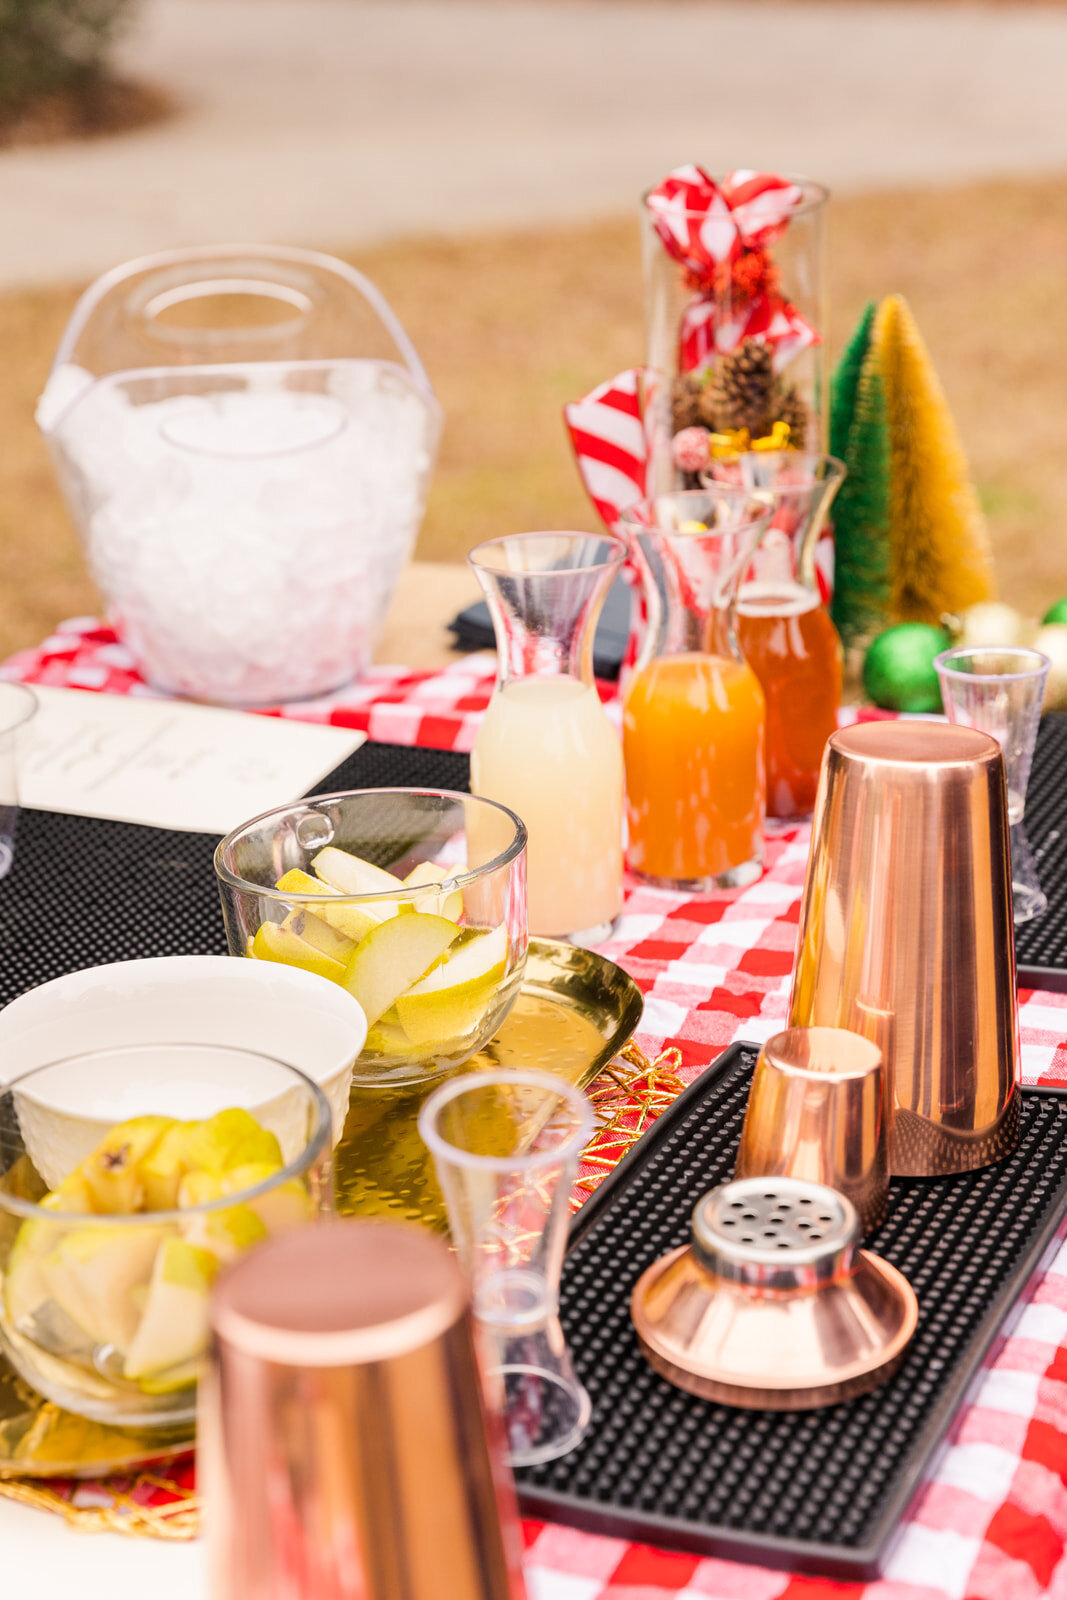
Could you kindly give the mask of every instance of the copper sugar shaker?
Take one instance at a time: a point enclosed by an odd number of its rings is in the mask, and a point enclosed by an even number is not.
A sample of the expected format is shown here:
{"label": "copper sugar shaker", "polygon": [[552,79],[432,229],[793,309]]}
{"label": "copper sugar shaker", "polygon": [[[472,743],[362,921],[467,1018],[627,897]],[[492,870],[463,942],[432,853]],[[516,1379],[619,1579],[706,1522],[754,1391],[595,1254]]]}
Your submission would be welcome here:
{"label": "copper sugar shaker", "polygon": [[873,1040],[884,1053],[890,1092],[889,1171],[901,1175],[930,1176],[980,1168],[1008,1154],[1018,1141],[1020,1076],[1007,798],[1002,751],[995,739],[975,729],[925,720],[859,723],[831,735],[824,757],[802,904],[790,1008],[792,1026],[848,1028]]}
{"label": "copper sugar shaker", "polygon": [[517,1519],[499,1419],[486,1414],[475,1356],[465,1283],[443,1240],[403,1223],[338,1220],[281,1235],[240,1259],[221,1276],[212,1299],[212,1355],[201,1388],[199,1458],[211,1600],[441,1600],[522,1600]]}

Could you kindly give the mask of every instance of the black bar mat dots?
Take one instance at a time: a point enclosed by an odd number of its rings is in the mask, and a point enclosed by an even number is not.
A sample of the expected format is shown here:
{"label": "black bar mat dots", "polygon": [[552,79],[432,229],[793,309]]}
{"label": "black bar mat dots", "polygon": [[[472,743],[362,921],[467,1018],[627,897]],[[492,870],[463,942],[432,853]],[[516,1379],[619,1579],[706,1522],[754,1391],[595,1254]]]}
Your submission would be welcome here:
{"label": "black bar mat dots", "polygon": [[1026,802],[1024,827],[1037,869],[1038,878],[1049,902],[1046,914],[1016,928],[1015,941],[1019,986],[1067,992],[1067,713],[1049,713],[1041,722]]}
{"label": "black bar mat dots", "polygon": [[[20,814],[13,867],[0,882],[0,1006],[47,980],[93,965],[147,956],[226,953],[226,940],[213,862],[218,836],[177,832],[40,811],[25,811]],[[320,793],[367,787],[413,787],[469,789],[469,757],[454,752],[366,743],[317,786]]]}
{"label": "black bar mat dots", "polygon": [[704,1401],[673,1388],[644,1363],[629,1318],[629,1298],[638,1276],[655,1258],[688,1241],[691,1207],[705,1191],[731,1178],[756,1048],[735,1045],[674,1103],[575,1217],[562,1280],[561,1317],[578,1372],[594,1403],[590,1433],[571,1456],[517,1473],[522,1509],[600,1532],[833,1577],[870,1579],[878,1575],[898,1523],[1028,1277],[1054,1249],[1054,1235],[1067,1202],[1067,1096],[1045,1090],[1024,1092],[1020,1146],[1013,1156],[981,1172],[934,1180],[892,1180],[889,1218],[870,1243],[907,1276],[920,1302],[919,1326],[900,1370],[884,1387],[841,1406],[791,1413],[746,1411]]}

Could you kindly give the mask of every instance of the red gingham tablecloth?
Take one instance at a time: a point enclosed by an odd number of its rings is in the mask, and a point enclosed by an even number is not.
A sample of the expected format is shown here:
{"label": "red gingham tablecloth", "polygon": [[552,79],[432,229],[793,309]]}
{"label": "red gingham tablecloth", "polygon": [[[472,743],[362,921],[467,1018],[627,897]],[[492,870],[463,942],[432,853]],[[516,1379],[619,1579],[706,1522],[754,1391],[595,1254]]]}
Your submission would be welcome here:
{"label": "red gingham tablecloth", "polygon": [[[1067,1249],[1064,1244],[1048,1272],[1034,1282],[1022,1312],[909,1517],[881,1580],[870,1584],[834,1582],[590,1535],[557,1524],[526,1522],[526,1576],[532,1600],[934,1600],[1032,1600],[1067,1596]],[[765,874],[749,889],[692,898],[642,887],[631,890],[616,936],[602,949],[635,977],[647,997],[638,1042],[649,1055],[668,1045],[681,1051],[684,1079],[691,1080],[734,1039],[762,1041],[783,1026],[809,832],[807,825],[772,825],[768,831]],[[378,666],[360,683],[330,698],[268,712],[366,729],[374,740],[468,750],[492,688],[492,658],[468,657],[435,674]],[[89,618],[65,624],[41,646],[10,659],[1,673],[24,681],[120,693],[151,694],[111,630]],[[1020,992],[1023,1074],[1027,1083],[1067,1084],[1067,996],[1026,990]]]}

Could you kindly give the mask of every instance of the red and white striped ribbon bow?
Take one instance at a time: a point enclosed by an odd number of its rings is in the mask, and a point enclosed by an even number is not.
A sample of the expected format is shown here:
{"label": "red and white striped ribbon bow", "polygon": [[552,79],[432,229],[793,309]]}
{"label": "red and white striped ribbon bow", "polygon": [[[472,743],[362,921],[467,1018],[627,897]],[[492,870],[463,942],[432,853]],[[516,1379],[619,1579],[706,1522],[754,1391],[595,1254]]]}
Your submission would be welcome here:
{"label": "red and white striped ribbon bow", "polygon": [[[620,515],[647,497],[651,450],[646,424],[647,382],[643,369],[628,369],[593,389],[583,398],[564,406],[565,423],[575,454],[579,474],[597,512],[610,531],[619,532]],[[630,556],[623,571],[633,590],[631,630],[623,665],[624,670],[633,665],[647,613],[640,568]],[[833,577],[833,540],[824,533],[816,547],[815,557],[820,593],[825,603],[831,597]]]}
{"label": "red and white striped ribbon bow", "polygon": [[[786,230],[792,212],[804,197],[799,186],[774,174],[738,169],[719,184],[699,167],[691,164],[676,169],[649,193],[647,203],[656,230],[668,253],[679,263],[697,294],[682,316],[679,332],[679,366],[689,372],[736,348],[745,338],[756,337],[773,346],[775,370],[782,370],[800,351],[819,341],[820,334],[777,289],[777,275],[767,254],[768,246]],[[749,269],[744,278],[754,292],[744,293],[735,271],[742,264]]]}

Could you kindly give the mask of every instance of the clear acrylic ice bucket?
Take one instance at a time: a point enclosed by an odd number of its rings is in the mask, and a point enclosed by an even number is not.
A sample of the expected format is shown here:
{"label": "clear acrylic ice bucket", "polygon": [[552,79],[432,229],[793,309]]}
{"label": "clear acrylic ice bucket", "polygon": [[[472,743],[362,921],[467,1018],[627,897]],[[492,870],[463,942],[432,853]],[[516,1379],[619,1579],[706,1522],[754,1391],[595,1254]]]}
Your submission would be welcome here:
{"label": "clear acrylic ice bucket", "polygon": [[419,357],[392,310],[364,275],[332,257],[290,248],[217,246],[146,257],[117,268],[86,290],[65,330],[36,415],[112,622],[151,685],[169,693],[229,704],[261,704],[310,698],[341,687],[365,670],[400,571],[411,554],[423,510],[439,432],[440,410]]}

